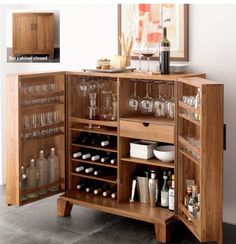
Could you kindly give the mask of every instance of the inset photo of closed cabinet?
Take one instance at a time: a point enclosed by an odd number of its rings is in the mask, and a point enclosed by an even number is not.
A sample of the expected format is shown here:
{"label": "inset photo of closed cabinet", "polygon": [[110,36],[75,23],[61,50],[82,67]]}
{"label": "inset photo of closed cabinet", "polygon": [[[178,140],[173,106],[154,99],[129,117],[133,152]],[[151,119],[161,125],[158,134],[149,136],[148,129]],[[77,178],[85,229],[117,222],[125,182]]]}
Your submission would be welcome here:
{"label": "inset photo of closed cabinet", "polygon": [[49,12],[13,12],[11,15],[11,20],[7,19],[11,22],[12,28],[12,33],[9,33],[12,46],[7,49],[7,56],[8,62],[60,62],[59,39],[59,13]]}

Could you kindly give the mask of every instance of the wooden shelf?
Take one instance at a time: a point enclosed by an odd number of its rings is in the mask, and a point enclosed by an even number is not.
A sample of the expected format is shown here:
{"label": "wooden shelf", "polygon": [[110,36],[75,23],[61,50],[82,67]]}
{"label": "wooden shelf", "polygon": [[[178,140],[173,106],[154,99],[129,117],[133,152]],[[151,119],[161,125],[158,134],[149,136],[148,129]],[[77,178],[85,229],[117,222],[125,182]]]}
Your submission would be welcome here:
{"label": "wooden shelf", "polygon": [[[179,215],[179,217],[184,223],[192,232],[198,239],[199,237],[199,231],[198,231],[200,228],[200,223],[197,219],[193,218],[191,214],[188,211],[185,206],[181,203],[179,203],[178,207],[180,212]],[[186,218],[190,218],[191,219],[191,223],[188,219]]]}
{"label": "wooden shelf", "polygon": [[195,163],[199,166],[200,166],[200,160],[196,159],[193,155],[186,151],[182,149],[178,149],[178,151],[189,159]]}
{"label": "wooden shelf", "polygon": [[193,107],[189,105],[184,103],[184,102],[180,100],[179,103],[179,107],[180,107],[194,113],[196,113],[200,115],[201,113],[201,109]]}
{"label": "wooden shelf", "polygon": [[192,118],[187,116],[187,115],[180,113],[179,112],[179,116],[184,119],[190,122],[195,124],[196,125],[200,127],[200,121],[198,121],[194,119],[192,119]]}
{"label": "wooden shelf", "polygon": [[183,145],[184,147],[188,148],[193,151],[199,154],[200,154],[200,149],[195,147],[183,137],[181,136],[179,136],[178,139],[179,143]]}
{"label": "wooden shelf", "polygon": [[69,129],[72,131],[78,131],[92,133],[102,134],[106,135],[117,136],[117,130],[111,129],[109,129],[110,127],[93,128],[89,129],[91,128],[80,127],[76,128],[78,127],[74,127]]}
{"label": "wooden shelf", "polygon": [[26,195],[36,192],[37,192],[44,189],[48,189],[50,187],[55,186],[61,184],[62,184],[66,181],[63,179],[61,179],[57,181],[43,186],[39,187],[29,190],[22,191],[21,193],[23,196]]}
{"label": "wooden shelf", "polygon": [[30,141],[34,140],[38,140],[46,138],[54,137],[64,135],[64,132],[60,131],[60,132],[48,135],[38,137],[25,139],[24,138],[20,138],[22,139],[22,142]]}
{"label": "wooden shelf", "polygon": [[131,157],[122,157],[121,160],[127,162],[135,163],[140,164],[144,164],[148,165],[157,166],[168,168],[174,168],[174,162],[163,162],[154,158],[146,160],[144,159],[135,158]]}
{"label": "wooden shelf", "polygon": [[44,108],[49,109],[52,107],[58,106],[60,105],[64,105],[64,102],[57,101],[59,102],[42,103],[42,104],[26,105],[22,105],[21,108],[22,110],[26,110],[35,109],[35,108],[40,109]]}
{"label": "wooden shelf", "polygon": [[153,116],[155,115],[140,115],[132,116],[133,115],[126,117],[121,117],[120,120],[134,121],[137,122],[148,123],[152,123],[160,125],[174,126],[174,119],[169,119],[165,117],[164,118],[158,117]]}
{"label": "wooden shelf", "polygon": [[57,190],[59,191],[52,192],[48,192],[48,193],[43,195],[39,195],[38,197],[30,199],[28,199],[25,201],[21,201],[20,206],[21,206],[37,201],[53,196],[63,192],[63,190]]}
{"label": "wooden shelf", "polygon": [[81,118],[70,116],[70,122],[74,122],[84,124],[88,124],[97,125],[111,127],[117,127],[117,121],[108,121],[96,120],[92,120]]}
{"label": "wooden shelf", "polygon": [[77,176],[81,177],[86,178],[97,180],[111,183],[116,184],[117,184],[117,180],[115,176],[96,176],[91,174],[81,173],[77,173],[73,172],[72,174],[73,176]]}
{"label": "wooden shelf", "polygon": [[96,165],[104,167],[113,168],[117,169],[117,165],[116,164],[104,163],[89,161],[81,159],[73,159],[72,157],[71,161],[81,163]]}
{"label": "wooden shelf", "polygon": [[32,132],[46,129],[61,127],[64,127],[64,122],[58,122],[60,123],[56,123],[51,125],[44,126],[33,128],[28,128],[27,129],[25,128],[20,129],[22,130],[22,133],[28,132]]}
{"label": "wooden shelf", "polygon": [[48,93],[44,95],[21,95],[21,97],[23,101],[26,100],[42,99],[46,98],[55,97],[64,96],[65,91],[64,93],[64,91],[60,91],[58,92],[52,93]]}
{"label": "wooden shelf", "polygon": [[117,153],[117,149],[113,149],[108,147],[101,147],[86,145],[72,143],[72,146],[83,148],[86,148],[98,150],[102,151],[111,152]]}
{"label": "wooden shelf", "polygon": [[167,209],[158,207],[152,208],[147,204],[137,203],[139,202],[130,203],[128,202],[120,203],[110,198],[105,198],[101,196],[95,196],[91,194],[87,194],[83,192],[72,191],[60,196],[60,198],[70,202],[81,206],[86,207],[92,208],[97,210],[132,218],[145,221],[152,223],[161,223],[163,224],[175,219],[174,212],[170,211]]}

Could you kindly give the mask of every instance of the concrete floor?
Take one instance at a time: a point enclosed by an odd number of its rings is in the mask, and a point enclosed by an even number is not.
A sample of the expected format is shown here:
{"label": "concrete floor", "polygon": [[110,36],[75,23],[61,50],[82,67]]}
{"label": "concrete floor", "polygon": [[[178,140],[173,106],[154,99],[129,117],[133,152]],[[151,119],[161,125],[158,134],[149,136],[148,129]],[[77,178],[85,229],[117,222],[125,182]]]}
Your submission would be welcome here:
{"label": "concrete floor", "polygon": [[[13,206],[9,207],[6,206],[5,187],[0,186],[0,244],[40,244],[44,243],[51,244],[134,244],[158,244],[155,240],[154,227],[152,224],[116,216],[77,206],[73,207],[72,213],[71,217],[63,218],[56,216],[56,202],[57,196],[46,199],[20,207]],[[175,228],[174,239],[171,243],[194,244],[199,243],[193,235],[181,224],[177,223]],[[236,244],[236,226],[227,224],[224,224],[224,244]]]}

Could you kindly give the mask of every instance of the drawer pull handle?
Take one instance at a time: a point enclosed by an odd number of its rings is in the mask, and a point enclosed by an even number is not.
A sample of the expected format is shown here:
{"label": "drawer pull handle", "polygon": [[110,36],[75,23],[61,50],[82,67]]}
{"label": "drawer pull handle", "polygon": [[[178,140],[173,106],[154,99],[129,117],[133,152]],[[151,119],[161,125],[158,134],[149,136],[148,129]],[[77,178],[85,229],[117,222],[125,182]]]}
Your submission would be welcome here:
{"label": "drawer pull handle", "polygon": [[146,127],[150,126],[149,125],[149,123],[145,122],[143,122],[143,125]]}

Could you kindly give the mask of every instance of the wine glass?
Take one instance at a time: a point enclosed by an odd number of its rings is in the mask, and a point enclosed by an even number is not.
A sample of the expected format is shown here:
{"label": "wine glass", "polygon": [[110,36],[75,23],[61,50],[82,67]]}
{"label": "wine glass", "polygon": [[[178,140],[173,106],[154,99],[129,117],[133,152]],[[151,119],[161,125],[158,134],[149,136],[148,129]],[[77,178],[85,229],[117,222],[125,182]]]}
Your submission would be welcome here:
{"label": "wine glass", "polygon": [[135,79],[134,84],[133,95],[129,98],[128,105],[131,112],[137,112],[138,110],[138,106],[140,101],[140,97],[138,96],[137,95],[137,82]]}
{"label": "wine glass", "polygon": [[174,83],[172,82],[168,82],[169,89],[170,99],[169,98],[166,102],[166,108],[167,118],[173,119],[175,115],[175,111],[174,96]]}
{"label": "wine glass", "polygon": [[154,113],[156,117],[164,117],[166,116],[166,112],[165,103],[166,101],[164,97],[161,92],[161,85],[164,83],[161,81],[159,81],[157,82],[158,86],[158,96],[155,100],[154,105]]}
{"label": "wine glass", "polygon": [[136,38],[134,42],[134,44],[132,50],[132,54],[138,57],[139,61],[139,65],[138,72],[141,72],[141,61],[142,53],[141,44],[141,40],[140,38]]}
{"label": "wine glass", "polygon": [[149,65],[150,57],[152,57],[156,52],[156,48],[157,48],[155,43],[153,42],[144,42],[143,46],[142,47],[142,55],[147,58],[148,64],[147,69],[147,73],[151,72],[150,71],[150,63]]}
{"label": "wine glass", "polygon": [[146,83],[146,93],[145,97],[142,98],[140,102],[140,110],[142,114],[152,114],[153,112],[154,99],[150,96],[151,90],[151,81],[145,81]]}

